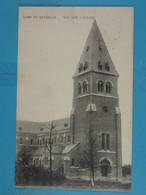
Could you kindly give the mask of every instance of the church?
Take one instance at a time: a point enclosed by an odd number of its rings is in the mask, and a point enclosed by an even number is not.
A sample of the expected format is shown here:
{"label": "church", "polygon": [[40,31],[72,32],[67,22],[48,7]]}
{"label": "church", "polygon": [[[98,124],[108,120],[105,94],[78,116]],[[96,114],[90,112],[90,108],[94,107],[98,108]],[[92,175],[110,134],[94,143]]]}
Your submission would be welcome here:
{"label": "church", "polygon": [[118,86],[118,75],[107,48],[96,21],[94,20],[77,67],[73,77],[73,103],[70,115],[68,118],[44,122],[16,121],[16,159],[18,154],[24,146],[31,148],[31,164],[48,168],[50,167],[50,157],[52,164],[52,169],[56,171],[59,167],[63,170],[63,174],[68,178],[81,178],[85,179],[89,177],[90,173],[88,164],[92,164],[94,168],[94,176],[96,179],[101,178],[111,178],[120,179],[122,176],[122,153],[121,130],[121,115],[119,107]]}

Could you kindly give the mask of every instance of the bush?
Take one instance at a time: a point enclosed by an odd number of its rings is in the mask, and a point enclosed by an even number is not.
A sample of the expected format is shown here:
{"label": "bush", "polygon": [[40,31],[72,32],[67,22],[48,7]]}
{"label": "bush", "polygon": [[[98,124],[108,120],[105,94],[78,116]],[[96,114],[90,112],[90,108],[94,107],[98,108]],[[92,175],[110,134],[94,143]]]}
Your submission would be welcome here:
{"label": "bush", "polygon": [[55,171],[49,172],[51,171],[42,167],[30,166],[20,166],[16,165],[15,172],[15,182],[16,186],[34,186],[32,185],[39,186],[46,186],[55,185],[59,185],[63,183],[65,179],[65,177],[61,175],[59,171]]}
{"label": "bush", "polygon": [[131,176],[131,165],[124,165],[122,168],[123,176],[126,177],[127,175]]}

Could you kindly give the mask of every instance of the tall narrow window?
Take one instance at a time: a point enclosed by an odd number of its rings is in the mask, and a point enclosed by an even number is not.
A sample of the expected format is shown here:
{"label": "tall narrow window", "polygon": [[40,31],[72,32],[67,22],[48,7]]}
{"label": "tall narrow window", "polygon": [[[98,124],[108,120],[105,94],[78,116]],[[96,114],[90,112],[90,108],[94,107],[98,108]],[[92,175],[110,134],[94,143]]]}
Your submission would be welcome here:
{"label": "tall narrow window", "polygon": [[54,143],[56,143],[56,137],[54,137]]}
{"label": "tall narrow window", "polygon": [[110,147],[109,134],[106,134],[106,147],[108,151],[110,148]]}
{"label": "tall narrow window", "polygon": [[33,139],[30,140],[30,145],[33,145]]}
{"label": "tall narrow window", "polygon": [[37,145],[41,144],[39,142],[39,138],[37,141]]}
{"label": "tall narrow window", "polygon": [[61,143],[63,143],[63,136],[61,136]]}
{"label": "tall narrow window", "polygon": [[68,137],[67,141],[70,142],[70,135],[68,135]]}
{"label": "tall narrow window", "polygon": [[85,80],[83,83],[83,93],[86,93],[87,91],[87,84]]}
{"label": "tall narrow window", "polygon": [[78,83],[78,94],[81,94],[81,83]]}
{"label": "tall narrow window", "polygon": [[105,149],[105,135],[106,134],[102,133],[102,149]]}
{"label": "tall narrow window", "polygon": [[23,140],[24,139],[20,138],[20,144],[23,144]]}
{"label": "tall narrow window", "polygon": [[64,144],[66,144],[66,137],[64,135]]}
{"label": "tall narrow window", "polygon": [[104,86],[104,85],[103,81],[99,81],[98,84],[97,89],[98,87],[98,92],[103,92]]}
{"label": "tall narrow window", "polygon": [[72,158],[72,166],[74,166],[75,162],[74,164],[74,160],[76,159]]}
{"label": "tall narrow window", "polygon": [[48,157],[45,157],[45,165],[48,165]]}
{"label": "tall narrow window", "polygon": [[106,93],[111,93],[111,84],[112,83],[108,82],[106,84]]}

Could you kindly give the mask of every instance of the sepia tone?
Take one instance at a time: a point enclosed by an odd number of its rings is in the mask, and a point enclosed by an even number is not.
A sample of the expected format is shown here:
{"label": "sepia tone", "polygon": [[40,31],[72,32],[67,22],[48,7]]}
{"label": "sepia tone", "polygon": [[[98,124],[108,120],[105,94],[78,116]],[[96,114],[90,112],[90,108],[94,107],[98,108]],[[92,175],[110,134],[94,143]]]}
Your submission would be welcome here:
{"label": "sepia tone", "polygon": [[[21,182],[16,174],[16,186],[53,186],[53,184],[67,188],[79,189],[87,189],[118,190],[129,191],[131,181],[123,182],[122,155],[121,118],[121,114],[119,105],[118,84],[118,77],[121,75],[117,71],[109,53],[105,42],[95,19],[94,19],[81,56],[74,74],[73,75],[73,102],[71,112],[68,118],[58,119],[42,122],[17,120],[16,125],[16,173],[20,172],[18,171],[21,166],[26,172],[28,168],[33,174],[39,172],[41,176],[43,170],[45,176],[47,170],[49,177],[45,180],[42,178],[43,183],[33,183],[31,179],[29,183]],[[91,181],[91,186],[86,186],[86,181]],[[76,181],[80,182],[80,187],[76,185]],[[63,185],[60,181],[63,180]],[[71,181],[71,186],[69,181]]]}

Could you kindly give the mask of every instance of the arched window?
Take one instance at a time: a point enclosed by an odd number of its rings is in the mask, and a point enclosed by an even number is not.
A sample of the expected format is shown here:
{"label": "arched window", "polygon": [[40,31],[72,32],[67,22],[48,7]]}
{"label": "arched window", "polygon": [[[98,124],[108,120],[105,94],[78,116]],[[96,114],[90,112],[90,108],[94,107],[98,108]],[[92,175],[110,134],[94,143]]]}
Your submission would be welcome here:
{"label": "arched window", "polygon": [[106,84],[106,93],[111,93],[111,84],[112,83],[108,82]]}
{"label": "arched window", "polygon": [[103,81],[99,81],[98,84],[97,89],[98,87],[98,92],[103,92],[104,86],[104,85]]}
{"label": "arched window", "polygon": [[81,83],[78,83],[78,94],[81,94]]}
{"label": "arched window", "polygon": [[87,84],[85,80],[83,83],[83,93],[86,93],[87,91]]}

